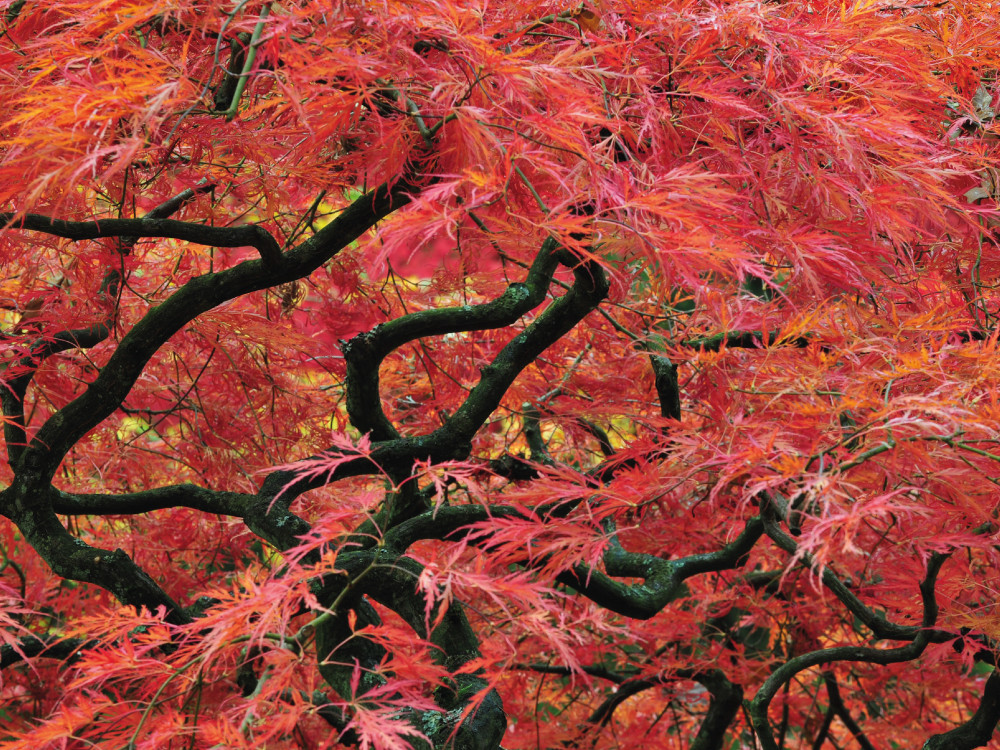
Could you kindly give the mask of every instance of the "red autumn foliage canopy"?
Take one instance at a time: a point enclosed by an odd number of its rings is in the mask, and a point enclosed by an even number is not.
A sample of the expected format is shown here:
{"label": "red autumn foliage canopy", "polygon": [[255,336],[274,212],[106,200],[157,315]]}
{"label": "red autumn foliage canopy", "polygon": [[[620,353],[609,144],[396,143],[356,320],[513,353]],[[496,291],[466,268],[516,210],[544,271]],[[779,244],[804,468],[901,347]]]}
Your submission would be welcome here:
{"label": "red autumn foliage canopy", "polygon": [[4,748],[556,748],[971,748],[989,744],[1000,713],[1000,395],[998,207],[1000,12],[991,0],[762,2],[745,0],[588,0],[587,5],[514,0],[254,1],[0,1],[0,303],[4,460],[0,465],[0,744]]}

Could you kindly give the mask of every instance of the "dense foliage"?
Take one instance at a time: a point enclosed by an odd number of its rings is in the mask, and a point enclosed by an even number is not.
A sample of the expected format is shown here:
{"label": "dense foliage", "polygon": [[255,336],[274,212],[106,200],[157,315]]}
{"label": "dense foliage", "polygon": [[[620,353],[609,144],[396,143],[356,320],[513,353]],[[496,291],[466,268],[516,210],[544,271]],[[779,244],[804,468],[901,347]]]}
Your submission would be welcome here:
{"label": "dense foliage", "polygon": [[1000,395],[998,211],[1000,12],[991,0],[762,2],[746,0],[597,0],[581,5],[513,0],[10,1],[0,2],[0,307],[4,441],[0,498],[0,744],[5,748],[554,748],[969,748],[987,745],[1000,715]]}

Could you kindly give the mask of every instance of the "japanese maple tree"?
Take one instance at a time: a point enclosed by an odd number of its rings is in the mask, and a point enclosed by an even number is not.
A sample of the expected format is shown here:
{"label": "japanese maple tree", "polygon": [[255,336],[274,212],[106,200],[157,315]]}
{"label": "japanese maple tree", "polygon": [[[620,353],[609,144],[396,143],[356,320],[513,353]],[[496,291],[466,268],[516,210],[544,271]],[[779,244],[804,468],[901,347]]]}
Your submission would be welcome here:
{"label": "japanese maple tree", "polygon": [[989,0],[900,1],[590,0],[585,4],[512,0],[64,1],[0,1],[0,311],[4,460],[0,462],[0,748],[689,748],[971,748],[989,745],[1000,715],[1000,258],[998,253],[1000,10]]}

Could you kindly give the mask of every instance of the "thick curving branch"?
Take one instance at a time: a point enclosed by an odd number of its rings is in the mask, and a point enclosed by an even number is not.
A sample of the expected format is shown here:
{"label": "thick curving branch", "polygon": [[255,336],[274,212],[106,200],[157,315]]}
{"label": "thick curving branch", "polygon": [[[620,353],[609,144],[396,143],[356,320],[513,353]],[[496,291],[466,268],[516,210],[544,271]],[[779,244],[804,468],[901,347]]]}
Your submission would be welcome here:
{"label": "thick curving branch", "polygon": [[63,578],[97,585],[112,593],[121,603],[138,608],[144,607],[153,613],[162,607],[166,621],[176,624],[188,623],[192,618],[121,549],[111,551],[89,545],[69,533],[54,513],[49,504],[22,498],[13,486],[0,493],[0,504],[4,509],[4,514],[16,523],[25,540],[48,563],[54,574]]}
{"label": "thick curving branch", "polygon": [[[739,536],[720,550],[669,560],[654,555],[627,552],[615,539],[607,547],[602,558],[607,574],[581,564],[557,576],[558,582],[569,586],[601,606],[622,615],[639,619],[648,619],[656,615],[669,603],[685,593],[684,583],[687,579],[700,574],[732,569],[740,566],[764,532],[764,522],[757,515],[748,520]],[[513,507],[468,505],[441,508],[412,518],[387,531],[381,541],[384,546],[401,551],[421,539],[460,540],[471,525],[493,518],[525,518],[523,512]],[[642,583],[627,584],[616,581],[613,577],[636,577],[644,579]],[[539,509],[535,514],[540,518],[546,517],[545,509]],[[571,504],[567,507],[560,506],[561,512],[569,512]]]}
{"label": "thick curving branch", "polygon": [[262,227],[255,225],[220,227],[163,218],[101,219],[90,221],[67,221],[36,214],[9,214],[0,214],[0,223],[7,229],[36,231],[76,241],[113,237],[129,238],[134,245],[134,238],[176,239],[206,246],[227,247],[254,247],[267,265],[273,266],[280,260],[281,250],[273,236]]}
{"label": "thick curving branch", "polygon": [[49,500],[54,513],[70,516],[87,515],[123,515],[142,514],[170,508],[184,507],[216,515],[223,515],[241,518],[252,531],[277,549],[289,549],[300,543],[302,537],[309,532],[310,526],[290,510],[288,503],[281,500],[267,500],[258,495],[214,490],[191,484],[179,484],[130,493],[73,493],[51,488]]}
{"label": "thick curving branch", "polygon": [[[68,450],[90,430],[113,413],[123,401],[153,354],[172,336],[199,315],[225,302],[248,293],[304,277],[309,274],[388,214],[409,202],[413,186],[403,180],[390,186],[385,185],[357,199],[333,221],[309,239],[283,254],[278,263],[269,265],[258,259],[245,261],[225,271],[199,276],[188,281],[162,303],[148,312],[123,338],[106,364],[85,392],[50,417],[31,442],[16,469],[33,491],[48,483]],[[122,234],[134,235],[134,230],[123,228]]]}
{"label": "thick curving branch", "polygon": [[572,266],[575,279],[573,285],[566,294],[552,302],[527,328],[504,347],[489,365],[482,368],[480,380],[460,407],[431,437],[447,435],[451,439],[467,444],[499,405],[502,398],[520,372],[593,311],[608,294],[609,282],[603,269],[598,263],[591,261],[581,262],[574,259],[566,252],[561,252],[560,262]]}
{"label": "thick curving branch", "polygon": [[[273,262],[258,259],[246,261],[224,271],[192,278],[157,307],[152,308],[125,336],[95,379],[82,394],[47,419],[13,465],[15,475],[12,484],[0,494],[0,513],[11,519],[57,575],[98,585],[113,593],[123,604],[151,609],[165,608],[167,620],[181,624],[191,618],[122,551],[94,548],[69,534],[53,512],[55,502],[78,507],[89,502],[85,497],[61,496],[50,488],[53,475],[71,447],[120,406],[152,356],[174,334],[203,312],[244,294],[307,275],[374,225],[377,221],[408,202],[415,187],[404,180],[380,188],[357,199],[326,227]],[[15,226],[81,239],[91,236],[119,236],[129,238],[152,235],[246,244],[252,239],[269,251],[270,244],[261,238],[261,228],[214,231],[214,229],[161,219],[111,220],[100,222],[62,222],[30,215],[13,219]],[[300,534],[308,532],[309,525],[288,511],[287,504],[273,503],[271,498],[240,499],[227,495],[222,503],[237,504],[230,510],[240,510],[249,527],[283,549],[297,542]],[[183,495],[197,503],[207,501],[205,493],[175,492],[173,500]],[[91,498],[90,505],[108,502],[108,498]],[[149,495],[131,501],[152,501]]]}
{"label": "thick curving branch", "polygon": [[554,238],[546,238],[524,282],[512,284],[499,298],[483,304],[419,311],[379,325],[370,331],[356,336],[344,344],[343,351],[347,367],[345,384],[347,409],[352,425],[376,441],[390,440],[401,436],[384,414],[379,391],[379,372],[382,361],[394,350],[407,343],[421,338],[468,331],[495,329],[510,325],[543,302],[558,262],[555,256],[558,246]]}
{"label": "thick curving branch", "polygon": [[53,511],[58,514],[70,516],[83,515],[121,515],[142,514],[164,509],[179,507],[189,508],[211,514],[243,517],[250,511],[256,496],[242,493],[217,491],[190,484],[165,486],[137,492],[116,494],[104,493],[71,493],[52,488],[50,498]]}
{"label": "thick curving branch", "polygon": [[[498,407],[503,397],[518,375],[550,346],[571,330],[601,303],[608,291],[608,280],[602,268],[594,261],[574,265],[575,282],[566,294],[553,301],[519,334],[498,353],[491,363],[481,368],[481,377],[466,399],[440,428],[427,435],[402,437],[376,443],[371,452],[343,462],[326,475],[307,477],[285,470],[273,472],[265,481],[260,494],[272,498],[279,496],[290,501],[302,493],[347,477],[380,474],[408,474],[415,461],[427,459],[435,463],[453,460],[465,460],[471,452],[472,438]],[[565,256],[559,262],[570,262]]]}
{"label": "thick curving branch", "polygon": [[[603,560],[607,574],[581,564],[559,575],[559,582],[570,586],[600,606],[625,616],[640,619],[648,619],[656,615],[669,603],[685,593],[684,581],[696,575],[740,567],[765,530],[761,517],[756,516],[749,519],[738,537],[721,549],[710,553],[697,554],[671,561],[654,555],[627,552],[613,541],[604,552]],[[616,581],[611,577],[637,577],[643,579],[643,583],[627,584]]]}
{"label": "thick curving branch", "polygon": [[[39,337],[27,347],[27,353],[6,368],[11,375],[6,379],[6,387],[0,393],[0,405],[6,418],[4,428],[9,464],[15,465],[27,443],[27,428],[24,412],[24,398],[39,366],[45,359],[64,351],[75,348],[84,349],[94,347],[108,338],[117,313],[110,299],[115,297],[122,282],[120,269],[111,269],[102,280],[99,296],[110,308],[107,318],[101,322],[85,328],[65,330]],[[214,184],[207,183],[196,187],[184,190],[150,210],[143,219],[162,219],[171,215],[200,194],[214,189]],[[136,242],[135,236],[122,239],[121,253],[128,254]]]}

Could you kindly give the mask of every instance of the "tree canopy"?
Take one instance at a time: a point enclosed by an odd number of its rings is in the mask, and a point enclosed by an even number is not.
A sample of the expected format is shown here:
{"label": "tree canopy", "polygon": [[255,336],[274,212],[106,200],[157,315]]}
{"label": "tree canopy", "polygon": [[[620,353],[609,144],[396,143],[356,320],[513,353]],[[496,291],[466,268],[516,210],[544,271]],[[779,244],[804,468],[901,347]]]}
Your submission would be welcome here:
{"label": "tree canopy", "polygon": [[3,445],[0,466],[0,743],[5,748],[589,748],[970,748],[988,745],[1000,715],[1000,395],[998,209],[1000,11],[989,0],[808,0],[590,0],[585,4],[507,0],[280,0],[269,2],[0,1],[0,305]]}

